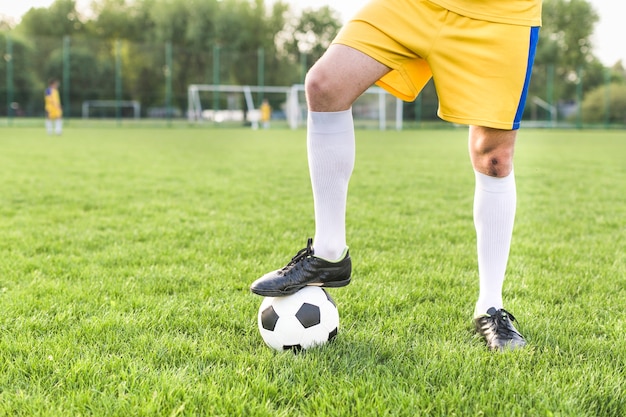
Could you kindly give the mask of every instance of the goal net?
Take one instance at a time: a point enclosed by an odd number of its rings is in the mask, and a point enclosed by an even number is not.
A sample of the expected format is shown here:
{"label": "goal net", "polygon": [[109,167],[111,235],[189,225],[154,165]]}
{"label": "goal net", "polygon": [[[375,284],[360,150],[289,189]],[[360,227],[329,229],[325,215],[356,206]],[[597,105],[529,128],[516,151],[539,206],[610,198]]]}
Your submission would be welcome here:
{"label": "goal net", "polygon": [[288,120],[288,103],[291,91],[290,87],[264,86],[214,85],[205,85],[193,84],[188,86],[188,121],[197,123],[210,122],[221,124],[249,124],[254,128],[258,127],[261,118],[260,105],[265,98],[272,104],[272,120]]}
{"label": "goal net", "polygon": [[82,118],[85,119],[92,117],[105,117],[107,118],[114,117],[119,114],[127,117],[132,114],[133,118],[138,119],[140,118],[141,108],[141,104],[137,101],[134,100],[130,101],[108,100],[90,100],[88,101],[83,101],[82,106]]}
{"label": "goal net", "polygon": [[[259,106],[263,98],[269,98],[273,108],[272,119],[284,120],[290,128],[295,129],[306,126],[307,110],[304,85],[300,84],[287,87],[251,86],[219,85],[203,85],[193,84],[188,87],[188,121],[197,123],[210,122],[222,124],[229,123],[245,123],[257,127],[260,116]],[[397,99],[378,87],[370,87],[353,105],[352,110],[356,128],[370,128],[384,130],[389,128],[402,129],[403,109],[403,102]]]}
{"label": "goal net", "polygon": [[[375,129],[384,130],[392,128],[398,130],[402,130],[403,120],[403,102],[388,93],[383,89],[378,87],[370,87],[352,104],[352,111],[355,127],[360,128]],[[307,109],[304,85],[298,84],[291,87],[290,104],[291,108],[289,113],[291,117],[289,121],[291,129],[305,126],[307,118]]]}

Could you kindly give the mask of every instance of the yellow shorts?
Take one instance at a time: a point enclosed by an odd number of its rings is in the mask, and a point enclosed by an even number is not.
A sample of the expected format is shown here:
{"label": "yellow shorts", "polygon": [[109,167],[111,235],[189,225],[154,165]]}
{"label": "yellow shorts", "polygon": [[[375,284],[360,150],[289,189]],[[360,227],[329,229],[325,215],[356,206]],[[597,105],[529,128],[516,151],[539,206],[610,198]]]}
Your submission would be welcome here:
{"label": "yellow shorts", "polygon": [[62,116],[62,110],[55,108],[48,108],[50,109],[46,109],[47,117],[48,119],[52,119],[52,120],[61,118]]}
{"label": "yellow shorts", "polygon": [[353,47],[393,69],[376,83],[397,97],[406,101],[413,101],[432,76],[434,80],[439,100],[438,117],[451,122],[510,130],[519,128],[531,74],[539,28],[490,22],[468,18],[449,11],[426,0],[372,0],[345,25],[333,42]]}

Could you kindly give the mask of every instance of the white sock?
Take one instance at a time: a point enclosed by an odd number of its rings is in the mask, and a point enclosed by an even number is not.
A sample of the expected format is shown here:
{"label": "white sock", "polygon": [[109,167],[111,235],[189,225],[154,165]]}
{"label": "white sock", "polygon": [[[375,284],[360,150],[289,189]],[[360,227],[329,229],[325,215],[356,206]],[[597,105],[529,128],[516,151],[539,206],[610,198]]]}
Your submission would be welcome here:
{"label": "white sock", "polygon": [[502,290],[513,230],[516,206],[516,188],[513,170],[507,177],[501,178],[491,177],[475,171],[476,185],[474,203],[474,220],[477,236],[477,243],[479,278],[479,296],[476,306],[474,316],[483,315],[491,307],[498,309],[503,308]]}
{"label": "white sock", "polygon": [[308,112],[308,124],[307,143],[309,168],[314,199],[315,219],[315,234],[313,247],[316,255],[329,260],[335,260],[339,259],[346,247],[345,219],[348,184],[354,166],[355,156],[355,143],[353,119],[351,109],[345,111],[335,112]]}
{"label": "white sock", "polygon": [[58,135],[62,134],[62,129],[63,123],[62,119],[57,119],[55,122],[55,133]]}
{"label": "white sock", "polygon": [[49,119],[46,119],[45,122],[46,130],[49,135],[52,135],[53,133],[53,121]]}

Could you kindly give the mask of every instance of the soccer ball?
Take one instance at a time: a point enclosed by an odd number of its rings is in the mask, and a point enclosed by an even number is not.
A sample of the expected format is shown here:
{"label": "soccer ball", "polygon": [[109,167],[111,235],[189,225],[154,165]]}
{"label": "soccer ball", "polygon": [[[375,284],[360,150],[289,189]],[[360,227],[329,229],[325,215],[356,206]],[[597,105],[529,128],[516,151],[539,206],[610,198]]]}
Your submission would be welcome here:
{"label": "soccer ball", "polygon": [[296,351],[324,344],[332,339],[337,335],[339,323],[339,315],[334,301],[326,291],[319,287],[307,286],[292,295],[281,297],[266,297],[259,308],[258,317],[258,326],[262,337],[267,345],[279,351],[289,350]]}

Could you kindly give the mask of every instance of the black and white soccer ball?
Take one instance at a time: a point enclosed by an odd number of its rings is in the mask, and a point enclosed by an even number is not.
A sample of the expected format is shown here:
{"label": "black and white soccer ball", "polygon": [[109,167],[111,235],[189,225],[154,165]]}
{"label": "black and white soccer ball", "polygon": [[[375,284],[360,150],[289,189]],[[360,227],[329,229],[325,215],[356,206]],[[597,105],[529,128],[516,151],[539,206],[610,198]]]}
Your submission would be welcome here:
{"label": "black and white soccer ball", "polygon": [[262,337],[267,345],[279,351],[289,350],[297,351],[324,344],[333,339],[338,334],[339,316],[336,305],[331,297],[322,287],[307,286],[292,295],[281,297],[266,297],[259,308],[258,317],[258,326]]}

